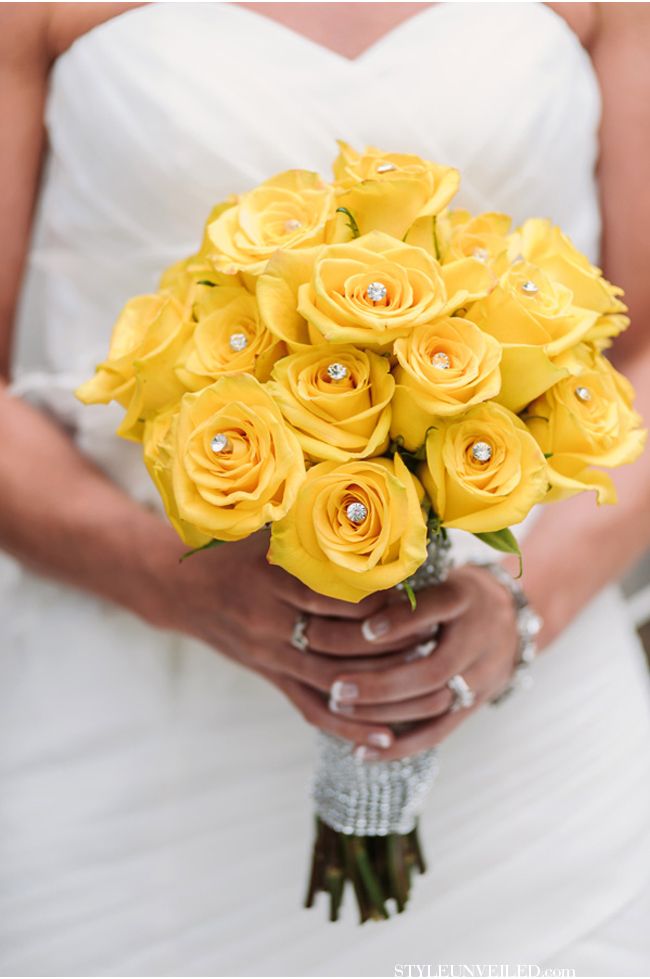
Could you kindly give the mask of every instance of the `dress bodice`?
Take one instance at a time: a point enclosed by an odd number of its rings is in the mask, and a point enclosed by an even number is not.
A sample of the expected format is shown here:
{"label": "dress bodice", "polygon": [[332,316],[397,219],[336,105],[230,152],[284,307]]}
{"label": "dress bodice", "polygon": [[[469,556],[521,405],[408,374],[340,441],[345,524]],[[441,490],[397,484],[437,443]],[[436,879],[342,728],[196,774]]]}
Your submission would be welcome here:
{"label": "dress bodice", "polygon": [[360,148],[367,144],[414,153],[460,168],[463,177],[457,204],[476,210],[504,210],[518,221],[535,214],[556,220],[589,256],[598,257],[599,221],[595,172],[600,100],[591,60],[564,21],[543,4],[438,4],[427,7],[351,61],[246,8],[226,3],[173,3],[142,6],[108,21],[77,40],[54,67],[46,114],[50,148],[18,328],[18,373],[25,393],[38,387],[57,411],[70,414],[86,450],[105,459],[119,452],[112,437],[117,415],[110,410],[76,407],[68,393],[103,358],[115,316],[128,297],[154,288],[162,268],[194,250],[211,204],[296,165],[328,174],[339,137]]}

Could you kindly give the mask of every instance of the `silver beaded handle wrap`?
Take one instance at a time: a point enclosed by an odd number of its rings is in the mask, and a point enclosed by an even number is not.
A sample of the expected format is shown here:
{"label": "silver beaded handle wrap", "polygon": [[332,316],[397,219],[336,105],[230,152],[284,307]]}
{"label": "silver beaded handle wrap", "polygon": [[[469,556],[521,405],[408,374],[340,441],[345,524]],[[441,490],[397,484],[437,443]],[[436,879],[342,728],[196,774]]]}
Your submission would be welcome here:
{"label": "silver beaded handle wrap", "polygon": [[531,667],[537,655],[537,637],[543,625],[543,621],[530,605],[524,591],[517,581],[509,574],[503,566],[497,563],[476,561],[472,563],[490,572],[511,594],[516,612],[516,625],[519,645],[516,664],[509,684],[501,693],[491,700],[492,705],[501,704],[516,691],[530,689],[532,682]]}
{"label": "silver beaded handle wrap", "polygon": [[[435,780],[438,770],[437,754],[434,748],[403,759],[388,761],[364,761],[355,754],[355,746],[352,742],[319,731],[317,740],[318,757],[312,793],[317,814],[321,820],[336,831],[347,835],[384,836],[392,833],[407,834],[413,830],[425,799]],[[448,540],[437,536],[429,545],[426,563],[405,583],[415,591],[443,581],[451,565]]]}
{"label": "silver beaded handle wrap", "polygon": [[413,829],[425,798],[437,775],[438,766],[435,749],[430,749],[408,758],[386,762],[364,762],[355,755],[355,746],[351,742],[319,731],[318,738],[318,760],[313,795],[318,816],[333,829],[348,835],[371,836],[384,836],[392,833],[407,834]]}

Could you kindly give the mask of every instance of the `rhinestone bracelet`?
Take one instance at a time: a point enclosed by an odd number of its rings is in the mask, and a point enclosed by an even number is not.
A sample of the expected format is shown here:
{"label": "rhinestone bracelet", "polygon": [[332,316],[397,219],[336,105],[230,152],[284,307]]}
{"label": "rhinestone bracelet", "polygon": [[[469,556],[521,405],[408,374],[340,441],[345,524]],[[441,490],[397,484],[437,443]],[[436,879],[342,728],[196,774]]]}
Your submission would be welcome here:
{"label": "rhinestone bracelet", "polygon": [[504,690],[489,702],[493,705],[497,705],[508,699],[514,691],[530,689],[532,685],[531,666],[537,654],[537,637],[543,625],[543,620],[532,608],[521,586],[506,570],[501,564],[491,562],[475,561],[471,563],[490,572],[497,581],[507,589],[511,596],[515,607],[518,642],[517,660],[509,683]]}

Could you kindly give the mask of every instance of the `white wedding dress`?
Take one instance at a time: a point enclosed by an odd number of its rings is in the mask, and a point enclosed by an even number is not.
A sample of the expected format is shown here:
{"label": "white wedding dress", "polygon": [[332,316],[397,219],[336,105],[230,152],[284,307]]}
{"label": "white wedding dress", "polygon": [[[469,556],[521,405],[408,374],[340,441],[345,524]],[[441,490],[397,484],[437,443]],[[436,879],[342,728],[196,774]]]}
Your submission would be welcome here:
{"label": "white wedding dress", "polygon": [[[421,823],[430,871],[417,880],[409,912],[380,925],[358,926],[350,897],[341,923],[328,924],[323,902],[310,912],[301,908],[313,826],[308,791],[314,737],[294,710],[270,685],[195,642],[153,630],[126,612],[80,592],[41,579],[0,558],[0,967],[4,975],[391,975],[397,963],[523,963],[575,969],[578,975],[647,975],[650,970],[647,900],[650,764],[648,689],[644,660],[617,588],[605,589],[538,663],[534,690],[470,718],[440,749],[441,772]],[[412,152],[462,168],[461,203],[471,208],[550,216],[595,260],[599,251],[599,213],[594,179],[600,94],[589,58],[562,19],[540,4],[437,5],[423,10],[352,62],[257,14],[231,4],[172,4],[144,6],[119,16],[80,38],[55,66],[46,112],[51,145],[18,326],[17,391],[65,421],[83,451],[143,502],[155,499],[136,447],[113,437],[119,410],[79,406],[69,392],[104,356],[114,318],[127,297],[153,288],[161,268],[194,250],[210,205],[283,169],[299,166],[328,172],[337,139]]]}

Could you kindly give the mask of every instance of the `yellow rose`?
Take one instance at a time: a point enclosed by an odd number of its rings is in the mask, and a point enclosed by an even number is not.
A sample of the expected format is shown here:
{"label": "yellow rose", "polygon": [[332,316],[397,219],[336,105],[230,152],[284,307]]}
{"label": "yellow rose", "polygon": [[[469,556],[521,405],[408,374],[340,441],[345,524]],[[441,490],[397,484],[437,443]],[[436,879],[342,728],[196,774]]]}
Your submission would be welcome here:
{"label": "yellow rose", "polygon": [[475,407],[459,418],[440,419],[426,438],[426,463],[421,468],[421,477],[436,513],[444,526],[479,533],[499,531],[523,520],[534,505],[545,497],[548,487],[547,465],[541,450],[520,419],[508,410],[492,401]]}
{"label": "yellow rose", "polygon": [[457,191],[460,180],[459,171],[407,154],[387,153],[371,146],[362,155],[339,140],[340,154],[334,164],[335,186],[338,190],[336,205],[339,210],[328,227],[326,240],[333,242],[348,241],[356,229],[362,235],[378,229],[401,240],[416,221],[432,217],[445,207]]}
{"label": "yellow rose", "polygon": [[173,457],[173,491],[179,519],[192,526],[195,532],[220,540],[237,540],[248,536],[269,522],[282,518],[292,505],[305,474],[302,450],[294,434],[285,423],[278,408],[259,382],[249,374],[233,377],[224,377],[211,386],[194,393],[188,393],[181,399]]}
{"label": "yellow rose", "polygon": [[466,210],[457,209],[441,213],[437,218],[435,228],[435,242],[440,260],[443,264],[466,257],[473,257],[487,264],[499,275],[505,272],[509,263],[508,255],[511,218],[505,214],[489,212],[473,216]]}
{"label": "yellow rose", "polygon": [[396,389],[394,398],[391,431],[393,438],[401,437],[406,448],[413,451],[422,445],[428,428],[435,424],[436,416],[447,416],[461,413],[473,405],[494,398],[499,392],[501,383],[499,365],[501,354],[500,344],[469,321],[459,317],[447,317],[414,328],[408,336],[395,341],[394,350],[398,363],[395,373]]}
{"label": "yellow rose", "polygon": [[115,325],[110,345],[108,359],[98,366],[94,378],[79,387],[76,392],[77,397],[85,404],[120,402],[128,411],[118,430],[119,435],[137,441],[142,438],[145,421],[179,399],[185,389],[174,373],[174,367],[182,349],[193,330],[193,323],[185,316],[182,305],[172,296],[161,294],[135,297],[126,304]]}
{"label": "yellow rose", "polygon": [[373,232],[353,241],[303,252],[283,251],[277,253],[258,282],[258,299],[262,316],[271,331],[297,349],[302,345],[326,341],[385,347],[414,328],[487,294],[493,283],[492,275],[480,261],[466,259],[443,266],[420,248],[408,245],[381,232]]}
{"label": "yellow rose", "polygon": [[648,433],[641,428],[641,418],[632,408],[634,393],[632,387],[625,377],[616,371],[604,357],[596,354],[580,374],[564,378],[531,405],[524,417],[529,429],[548,458],[549,478],[553,489],[548,500],[560,499],[588,489],[596,490],[598,503],[612,503],[617,500],[614,486],[608,474],[594,470],[590,466],[615,467],[634,461],[641,453]]}
{"label": "yellow rose", "polygon": [[286,347],[261,323],[256,298],[242,286],[236,287],[217,286],[213,288],[205,288],[200,298],[193,304],[198,323],[192,337],[183,353],[180,366],[176,368],[177,375],[188,390],[199,390],[225,374],[254,373],[261,380],[267,379],[274,361],[286,352]]}
{"label": "yellow rose", "polygon": [[391,413],[390,404],[394,389],[389,362],[385,357],[344,345],[333,347],[323,345],[286,357],[275,364],[267,389],[294,430],[306,455],[313,460],[345,460],[383,454],[388,446]]}
{"label": "yellow rose", "polygon": [[591,264],[584,254],[578,251],[560,229],[546,219],[529,219],[513,236],[511,247],[511,258],[522,257],[526,261],[543,269],[549,277],[571,290],[574,304],[602,314],[626,312],[626,306],[618,297],[622,294],[622,290],[608,282],[597,267]]}
{"label": "yellow rose", "polygon": [[144,427],[143,448],[144,460],[150,475],[160,495],[170,522],[184,542],[192,549],[202,547],[211,540],[210,536],[201,532],[180,518],[172,485],[172,473],[175,439],[175,427],[178,416],[178,405],[169,409],[146,422]]}
{"label": "yellow rose", "polygon": [[242,270],[254,276],[263,271],[270,257],[280,248],[300,248],[321,243],[324,239],[324,227],[334,208],[334,192],[316,173],[302,170],[290,170],[273,177],[251,191],[242,195],[235,206],[227,209],[210,224],[207,233],[213,249],[209,257],[218,271],[231,274]]}
{"label": "yellow rose", "polygon": [[273,525],[269,557],[271,563],[282,567],[318,593],[355,603],[372,593],[392,587],[410,576],[425,561],[427,532],[421,505],[421,487],[397,455],[393,461],[384,458],[343,463],[323,462],[310,469],[300,489],[295,505],[284,519]]}
{"label": "yellow rose", "polygon": [[474,304],[466,315],[483,330],[497,339],[503,346],[501,367],[502,387],[498,400],[513,411],[518,412],[567,373],[555,362],[558,356],[585,338],[596,322],[598,313],[575,306],[571,290],[548,276],[541,268],[517,260],[502,277],[497,287],[484,299]]}

